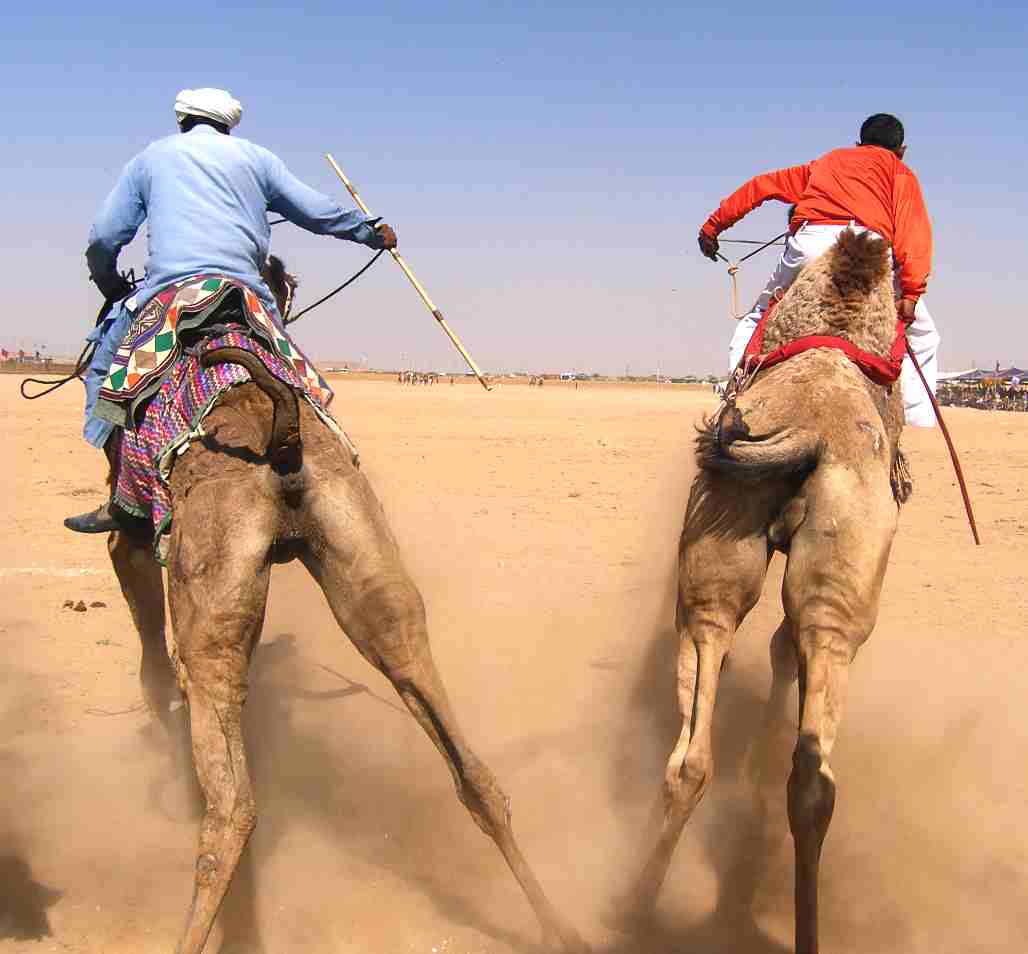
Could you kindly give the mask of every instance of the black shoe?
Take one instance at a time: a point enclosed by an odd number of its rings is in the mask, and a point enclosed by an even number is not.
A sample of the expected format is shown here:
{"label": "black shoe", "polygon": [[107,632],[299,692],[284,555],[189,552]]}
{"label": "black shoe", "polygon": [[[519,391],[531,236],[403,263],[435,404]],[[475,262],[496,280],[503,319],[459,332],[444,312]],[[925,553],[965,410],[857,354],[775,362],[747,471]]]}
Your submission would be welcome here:
{"label": "black shoe", "polygon": [[108,504],[106,503],[96,510],[88,513],[66,518],[63,523],[68,529],[82,533],[105,533],[118,530],[119,526],[112,516]]}

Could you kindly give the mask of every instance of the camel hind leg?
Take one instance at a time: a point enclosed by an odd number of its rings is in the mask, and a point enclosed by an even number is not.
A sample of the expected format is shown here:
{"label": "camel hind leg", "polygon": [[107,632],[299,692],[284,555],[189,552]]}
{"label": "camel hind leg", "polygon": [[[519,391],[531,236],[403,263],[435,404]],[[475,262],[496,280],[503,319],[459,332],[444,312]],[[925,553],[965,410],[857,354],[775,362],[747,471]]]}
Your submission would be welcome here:
{"label": "camel hind leg", "polygon": [[169,562],[170,603],[176,639],[179,678],[187,697],[196,772],[207,803],[201,826],[193,896],[178,954],[201,954],[257,818],[241,726],[241,716],[248,689],[248,665],[263,623],[270,572],[267,556],[275,517],[254,486],[235,475],[227,479],[214,479],[192,486],[188,495],[176,503]]}
{"label": "camel hind leg", "polygon": [[[714,774],[711,741],[712,720],[721,669],[738,626],[758,600],[769,561],[768,544],[759,521],[752,521],[752,533],[728,532],[709,521],[714,515],[726,512],[725,496],[735,496],[739,488],[726,481],[707,481],[701,477],[693,491],[682,536],[679,558],[679,587],[676,625],[682,637],[678,666],[678,698],[683,722],[679,738],[669,757],[665,772],[663,817],[657,841],[632,891],[619,900],[614,919],[629,926],[650,916],[685,825],[702,798]],[[759,507],[762,502],[754,497],[750,502]]]}
{"label": "camel hind leg", "polygon": [[339,624],[366,659],[387,676],[405,704],[445,760],[453,776],[458,796],[477,824],[497,845],[541,922],[547,943],[558,943],[570,952],[587,950],[577,932],[560,917],[544,893],[512,834],[509,800],[486,765],[472,752],[457,722],[430,650],[423,601],[401,562],[398,550],[379,504],[364,476],[352,467],[318,479],[318,494],[309,505],[319,544],[303,559],[322,589]]}
{"label": "camel hind leg", "polygon": [[[821,852],[834,810],[837,783],[829,761],[841,719],[849,666],[860,645],[869,637],[876,619],[880,592],[896,522],[896,511],[886,475],[880,488],[868,488],[837,474],[823,476],[809,497],[813,502],[803,525],[793,539],[783,586],[783,602],[791,625],[799,667],[799,731],[787,788],[788,817],[795,848],[796,954],[818,954],[818,874]],[[842,498],[850,502],[848,507],[835,506]],[[854,500],[862,503],[859,509],[852,506]]]}

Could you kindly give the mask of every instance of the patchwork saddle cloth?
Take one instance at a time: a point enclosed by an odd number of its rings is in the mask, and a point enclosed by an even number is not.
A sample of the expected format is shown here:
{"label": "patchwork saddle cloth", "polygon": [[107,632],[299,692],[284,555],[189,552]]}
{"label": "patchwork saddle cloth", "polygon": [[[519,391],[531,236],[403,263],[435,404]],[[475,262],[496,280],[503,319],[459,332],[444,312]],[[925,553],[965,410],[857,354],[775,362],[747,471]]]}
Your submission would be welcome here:
{"label": "patchwork saddle cloth", "polygon": [[244,316],[253,333],[273,352],[292,365],[304,388],[326,409],[332,398],[332,391],[314,367],[274,321],[254,292],[238,281],[217,275],[201,275],[172,284],[153,297],[136,316],[114,358],[99,395],[98,415],[122,426],[131,427],[135,413],[144,402],[157,391],[180,354],[183,335],[204,325],[221,307],[230,295],[241,295]]}
{"label": "patchwork saddle cloth", "polygon": [[[327,411],[334,394],[322,377],[265,310],[257,296],[242,284],[222,276],[200,276],[169,287],[149,302],[139,314],[117,355],[101,391],[106,416],[123,427],[114,494],[115,503],[130,515],[153,521],[156,557],[163,563],[166,538],[172,520],[172,505],[168,481],[176,454],[185,451],[191,441],[203,435],[202,422],[220,396],[231,387],[251,380],[244,367],[228,363],[205,368],[199,363],[202,353],[220,347],[238,347],[256,355],[274,376],[296,390],[347,446],[356,461],[354,445]],[[222,311],[232,295],[241,307]]]}

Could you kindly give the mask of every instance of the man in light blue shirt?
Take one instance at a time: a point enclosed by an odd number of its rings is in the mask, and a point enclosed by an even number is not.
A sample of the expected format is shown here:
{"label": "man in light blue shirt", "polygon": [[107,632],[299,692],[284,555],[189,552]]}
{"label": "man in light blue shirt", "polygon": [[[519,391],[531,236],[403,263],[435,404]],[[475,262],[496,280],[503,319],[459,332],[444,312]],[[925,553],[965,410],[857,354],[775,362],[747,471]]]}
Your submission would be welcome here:
{"label": "man in light blue shirt", "polygon": [[[224,90],[182,90],[174,106],[181,133],[153,143],[128,163],[93,224],[86,253],[90,276],[106,299],[118,302],[88,338],[98,344],[85,378],[86,394],[84,436],[93,446],[104,448],[115,426],[94,414],[98,393],[116,352],[137,313],[157,293],[170,284],[198,274],[217,273],[236,279],[255,291],[272,315],[277,316],[277,304],[259,273],[268,256],[270,233],[267,212],[276,213],[308,231],[342,238],[377,249],[396,247],[394,230],[357,210],[348,211],[295,178],[275,154],[249,141],[228,134],[241,118],[241,105]],[[133,290],[117,270],[118,252],[133,239],[144,219],[148,225],[148,255],[145,280]],[[82,532],[106,532],[117,528],[106,504],[98,511],[64,520],[66,527]]]}

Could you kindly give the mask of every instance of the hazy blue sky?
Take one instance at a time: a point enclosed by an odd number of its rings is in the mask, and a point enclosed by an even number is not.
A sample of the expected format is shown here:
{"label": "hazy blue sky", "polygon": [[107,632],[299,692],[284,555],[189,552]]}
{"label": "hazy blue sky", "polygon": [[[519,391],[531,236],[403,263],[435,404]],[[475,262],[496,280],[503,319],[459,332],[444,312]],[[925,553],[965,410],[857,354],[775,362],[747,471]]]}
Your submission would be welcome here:
{"label": "hazy blue sky", "polygon": [[[936,255],[928,300],[943,335],[943,368],[1007,361],[1027,365],[1025,159],[1028,22],[1021,4],[915,3],[781,4],[631,6],[626,4],[220,4],[105,5],[111,12],[84,13],[80,4],[35,4],[4,15],[0,76],[7,91],[3,152],[8,286],[0,342],[69,352],[91,324],[100,299],[87,279],[82,254],[91,218],[125,162],[149,142],[174,131],[173,98],[181,87],[224,86],[244,103],[240,134],[275,150],[299,176],[323,191],[344,195],[321,153],[332,150],[372,207],[396,226],[404,253],[477,359],[486,369],[580,369],[685,372],[723,369],[729,333],[726,271],[698,256],[694,233],[722,197],[756,172],[802,162],[854,139],[861,120],[872,111],[895,112],[907,125],[910,164],[920,176],[935,227]],[[455,368],[460,364],[393,262],[382,260],[366,278],[296,326],[299,343],[318,357],[367,358],[374,365]],[[273,246],[302,278],[301,305],[327,291],[366,260],[367,250],[278,225]],[[771,203],[729,233],[759,239],[780,232],[785,209]],[[744,267],[747,305],[774,263],[770,251]],[[145,248],[137,241],[122,262],[142,266]]]}

